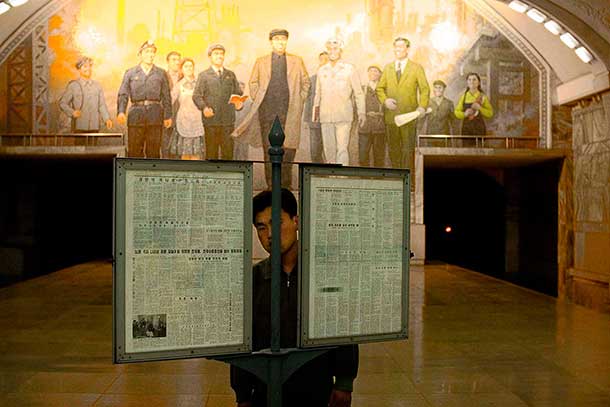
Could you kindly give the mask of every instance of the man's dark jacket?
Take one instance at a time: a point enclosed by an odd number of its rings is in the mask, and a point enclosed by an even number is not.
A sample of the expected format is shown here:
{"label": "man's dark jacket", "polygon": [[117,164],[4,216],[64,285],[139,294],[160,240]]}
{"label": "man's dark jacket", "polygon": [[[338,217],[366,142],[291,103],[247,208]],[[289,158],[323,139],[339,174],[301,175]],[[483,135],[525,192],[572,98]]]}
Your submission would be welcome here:
{"label": "man's dark jacket", "polygon": [[[290,377],[283,387],[283,407],[327,407],[332,388],[352,392],[352,386],[358,370],[358,345],[339,346],[309,362]],[[253,271],[253,351],[270,348],[270,331],[271,262],[269,258],[254,266]],[[290,274],[281,271],[281,348],[296,347],[297,333],[298,270],[296,266]],[[253,407],[266,407],[266,386],[253,375],[241,369],[231,366],[231,385],[236,394],[237,402],[252,401]],[[333,376],[336,380],[333,387]]]}
{"label": "man's dark jacket", "polygon": [[131,68],[125,72],[118,94],[117,103],[117,114],[126,113],[128,103],[131,99],[132,103],[127,114],[128,126],[132,127],[155,126],[162,126],[163,120],[172,119],[172,110],[170,90],[166,72],[162,69],[153,65],[148,75],[143,71],[140,65]]}
{"label": "man's dark jacket", "polygon": [[[195,104],[202,112],[202,118],[204,126],[234,126],[235,122],[235,108],[233,104],[229,104],[231,94],[243,95],[235,74],[230,70],[223,68],[221,76],[211,67],[199,74],[192,97]],[[203,110],[207,107],[213,108],[214,116],[207,118],[203,117]]]}

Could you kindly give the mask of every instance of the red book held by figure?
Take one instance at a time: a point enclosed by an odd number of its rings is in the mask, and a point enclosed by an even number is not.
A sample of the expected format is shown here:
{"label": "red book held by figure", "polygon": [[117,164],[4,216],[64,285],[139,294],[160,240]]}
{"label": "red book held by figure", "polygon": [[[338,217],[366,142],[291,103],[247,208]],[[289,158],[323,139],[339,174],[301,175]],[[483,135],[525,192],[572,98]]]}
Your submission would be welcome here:
{"label": "red book held by figure", "polygon": [[230,97],[228,104],[229,103],[235,104],[239,101],[243,104],[248,98],[248,96],[246,95],[240,96],[242,95],[232,94]]}

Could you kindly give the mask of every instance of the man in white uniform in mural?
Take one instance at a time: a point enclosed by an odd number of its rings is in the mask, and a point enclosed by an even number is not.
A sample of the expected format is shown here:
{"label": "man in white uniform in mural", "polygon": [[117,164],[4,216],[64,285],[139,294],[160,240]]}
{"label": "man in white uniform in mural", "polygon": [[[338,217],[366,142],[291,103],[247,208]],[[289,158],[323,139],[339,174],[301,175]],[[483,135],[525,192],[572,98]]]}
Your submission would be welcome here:
{"label": "man in white uniform in mural", "polygon": [[326,42],[329,62],[318,69],[313,114],[313,121],[319,121],[321,125],[324,151],[327,163],[339,163],[345,165],[349,165],[348,147],[352,122],[354,118],[354,100],[356,107],[359,128],[364,125],[366,116],[364,95],[359,77],[354,66],[341,60],[342,41],[333,37]]}

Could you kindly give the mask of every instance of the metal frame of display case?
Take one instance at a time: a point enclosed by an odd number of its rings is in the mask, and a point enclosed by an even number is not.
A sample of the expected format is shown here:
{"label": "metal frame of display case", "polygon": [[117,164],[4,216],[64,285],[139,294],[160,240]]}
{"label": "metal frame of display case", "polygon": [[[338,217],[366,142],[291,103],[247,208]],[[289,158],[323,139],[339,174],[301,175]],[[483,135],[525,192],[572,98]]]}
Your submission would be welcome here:
{"label": "metal frame of display case", "polygon": [[[252,280],[252,231],[251,227],[252,215],[252,163],[235,161],[222,162],[157,160],[149,159],[115,159],[114,174],[114,195],[113,290],[113,358],[115,363],[122,363],[178,359],[213,356],[227,354],[248,354],[252,347],[252,310],[251,306]],[[126,276],[125,264],[126,258],[126,182],[128,171],[141,171],[168,172],[181,172],[192,174],[223,172],[243,173],[244,196],[243,219],[243,239],[244,245],[243,258],[243,342],[237,345],[207,346],[170,350],[139,352],[126,352],[125,324]]]}
{"label": "metal frame of display case", "polygon": [[[334,166],[314,164],[300,166],[300,183],[301,187],[300,206],[300,219],[299,230],[301,249],[299,258],[300,270],[299,274],[302,299],[300,313],[300,347],[305,348],[362,343],[403,339],[408,338],[408,294],[410,249],[409,245],[410,223],[410,181],[409,170]],[[346,336],[322,338],[310,338],[309,333],[309,319],[310,305],[309,301],[311,272],[309,257],[312,249],[312,240],[310,222],[315,221],[311,219],[312,192],[311,187],[312,177],[332,177],[338,180],[347,179],[381,180],[398,179],[402,181],[403,201],[402,266],[401,309],[401,330],[394,332],[387,332],[375,334]]]}

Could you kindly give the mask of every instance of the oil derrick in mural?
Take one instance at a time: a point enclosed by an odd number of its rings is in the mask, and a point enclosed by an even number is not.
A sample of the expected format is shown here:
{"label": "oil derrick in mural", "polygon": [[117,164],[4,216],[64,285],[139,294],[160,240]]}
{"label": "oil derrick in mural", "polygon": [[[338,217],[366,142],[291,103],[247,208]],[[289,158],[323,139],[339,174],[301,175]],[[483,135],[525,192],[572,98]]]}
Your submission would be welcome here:
{"label": "oil derrick in mural", "polygon": [[194,36],[207,43],[217,40],[217,32],[218,23],[217,19],[216,6],[214,1],[191,0],[176,0],[174,15],[174,21],[172,33],[173,40],[177,42],[186,42],[189,38]]}
{"label": "oil derrick in mural", "polygon": [[365,0],[365,6],[370,39],[375,44],[382,45],[392,41],[394,33],[394,0]]}
{"label": "oil derrick in mural", "polygon": [[227,42],[226,34],[233,39],[238,39],[241,24],[240,20],[239,9],[235,1],[191,0],[176,0],[174,15],[174,22],[172,32],[172,37],[175,42],[186,42],[191,38],[196,38],[198,43],[202,41],[208,44],[212,42]]}

